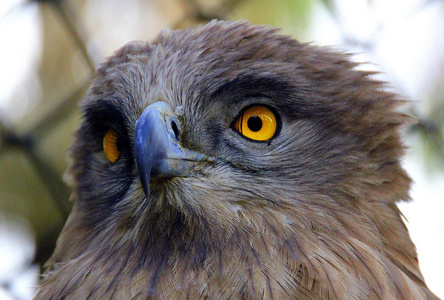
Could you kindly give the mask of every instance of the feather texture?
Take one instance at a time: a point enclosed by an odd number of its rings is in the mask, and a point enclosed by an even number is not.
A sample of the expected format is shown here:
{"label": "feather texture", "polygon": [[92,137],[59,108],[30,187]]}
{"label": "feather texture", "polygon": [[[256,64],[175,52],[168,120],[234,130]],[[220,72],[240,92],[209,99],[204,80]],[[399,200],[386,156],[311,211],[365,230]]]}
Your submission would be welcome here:
{"label": "feather texture", "polygon": [[[409,200],[410,179],[399,163],[405,151],[398,131],[412,119],[397,108],[405,102],[385,90],[383,83],[373,80],[370,73],[356,70],[348,55],[330,49],[300,43],[265,26],[252,26],[245,22],[213,21],[204,26],[180,31],[163,31],[153,43],[132,42],[120,49],[97,69],[97,77],[81,105],[83,120],[72,149],[72,162],[69,172],[74,191],[72,198],[75,204],[45,272],[36,299],[438,299],[426,286],[418,266],[417,255],[396,203]],[[165,101],[175,112],[181,127],[180,142],[182,146],[218,159],[193,165],[192,176],[152,179],[148,196],[144,194],[135,164],[133,153],[136,123],[145,107],[157,101]],[[279,114],[279,130],[277,136],[265,143],[252,142],[236,132],[232,125],[242,108],[257,103],[271,107]],[[108,163],[101,147],[104,131],[113,128],[122,138],[123,152],[115,164]]]}

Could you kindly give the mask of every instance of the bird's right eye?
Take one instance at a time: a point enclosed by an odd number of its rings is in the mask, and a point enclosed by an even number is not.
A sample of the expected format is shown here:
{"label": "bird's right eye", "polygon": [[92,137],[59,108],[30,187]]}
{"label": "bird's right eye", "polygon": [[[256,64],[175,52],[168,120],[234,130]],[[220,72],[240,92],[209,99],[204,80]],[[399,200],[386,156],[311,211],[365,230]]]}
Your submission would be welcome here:
{"label": "bird's right eye", "polygon": [[110,163],[114,163],[120,157],[121,151],[119,150],[118,143],[118,136],[117,134],[114,130],[110,129],[106,131],[106,132],[103,139],[103,150],[106,157]]}

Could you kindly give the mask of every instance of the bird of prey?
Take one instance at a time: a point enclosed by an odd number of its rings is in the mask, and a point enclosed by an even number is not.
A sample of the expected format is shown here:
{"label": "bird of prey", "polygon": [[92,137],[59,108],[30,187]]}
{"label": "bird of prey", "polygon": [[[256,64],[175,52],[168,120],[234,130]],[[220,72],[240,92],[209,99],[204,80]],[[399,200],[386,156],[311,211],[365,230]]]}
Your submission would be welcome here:
{"label": "bird of prey", "polygon": [[163,32],[152,42],[130,42],[99,66],[96,78],[81,104],[82,121],[71,150],[72,163],[69,169],[75,203],[44,275],[35,299],[438,299],[427,287],[419,269],[416,251],[396,203],[408,200],[411,180],[400,164],[405,150],[400,138],[400,128],[412,120],[398,108],[405,102],[390,92],[368,72],[358,70],[347,54],[330,49],[301,43],[266,26],[255,26],[240,21],[213,21],[195,28]]}

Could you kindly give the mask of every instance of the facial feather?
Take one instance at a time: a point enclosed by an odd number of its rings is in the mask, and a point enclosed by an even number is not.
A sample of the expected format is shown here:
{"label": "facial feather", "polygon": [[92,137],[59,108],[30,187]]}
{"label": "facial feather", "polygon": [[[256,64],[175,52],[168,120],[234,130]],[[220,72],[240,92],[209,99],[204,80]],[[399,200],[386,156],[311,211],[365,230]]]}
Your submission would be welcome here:
{"label": "facial feather", "polygon": [[[74,209],[63,231],[36,299],[72,297],[182,299],[185,295],[190,298],[282,299],[287,298],[310,299],[436,299],[426,286],[418,267],[415,248],[401,219],[396,202],[407,200],[411,180],[401,166],[400,160],[405,151],[398,130],[411,119],[397,110],[403,102],[395,95],[385,91],[382,83],[373,80],[369,72],[358,71],[347,55],[333,50],[300,43],[265,26],[253,26],[243,22],[214,21],[200,27],[179,31],[164,31],[153,43],[133,42],[123,47],[98,68],[97,77],[81,105],[83,120],[72,149],[73,162],[70,168],[74,183]],[[159,100],[169,105],[180,123],[179,139],[181,146],[212,158],[195,164],[187,177],[157,178],[151,180],[149,194],[144,194],[135,161],[134,147],[137,121],[146,107]],[[262,142],[245,139],[232,125],[244,108],[251,105],[264,105],[277,113],[278,131],[272,139]],[[115,129],[124,139],[121,155],[114,165],[107,162],[99,145],[107,128]]]}

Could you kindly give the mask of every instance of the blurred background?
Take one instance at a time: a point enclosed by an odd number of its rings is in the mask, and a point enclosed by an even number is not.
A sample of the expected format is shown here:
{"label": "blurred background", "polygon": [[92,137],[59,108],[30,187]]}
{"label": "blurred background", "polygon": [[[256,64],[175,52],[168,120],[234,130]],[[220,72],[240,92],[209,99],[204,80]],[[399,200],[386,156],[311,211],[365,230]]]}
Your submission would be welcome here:
{"label": "blurred background", "polygon": [[185,28],[214,19],[244,19],[256,24],[267,24],[282,28],[282,33],[291,35],[300,40],[318,45],[332,45],[337,49],[355,53],[354,59],[364,63],[360,68],[381,71],[377,76],[389,82],[389,87],[407,99],[413,100],[408,112],[417,117],[418,123],[406,129],[405,138],[409,148],[404,164],[415,182],[411,195],[413,201],[399,205],[407,220],[411,235],[418,248],[420,265],[429,287],[440,297],[444,299],[444,141],[444,0],[240,0],[106,0],[1,0],[0,5],[0,299],[30,299],[35,291],[42,266],[52,252],[57,237],[70,210],[69,189],[61,179],[68,163],[67,150],[73,139],[73,133],[79,124],[78,102],[89,86],[97,65],[121,46],[131,40],[151,40],[164,28]]}

